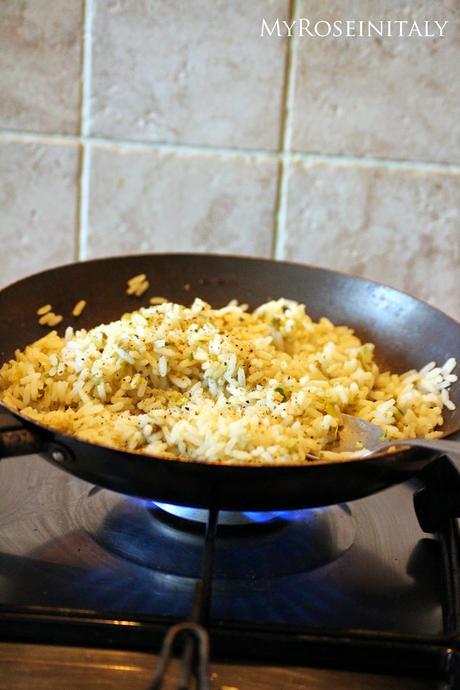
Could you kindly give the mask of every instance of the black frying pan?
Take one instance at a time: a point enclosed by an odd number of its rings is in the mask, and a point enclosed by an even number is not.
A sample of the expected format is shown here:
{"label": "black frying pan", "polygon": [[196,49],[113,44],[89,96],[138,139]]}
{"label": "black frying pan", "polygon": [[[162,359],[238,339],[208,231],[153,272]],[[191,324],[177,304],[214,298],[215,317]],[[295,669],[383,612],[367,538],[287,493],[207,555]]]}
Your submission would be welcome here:
{"label": "black frying pan", "polygon": [[[34,275],[5,288],[0,294],[1,333],[0,338],[0,363],[13,356],[14,351],[42,336],[47,330],[37,324],[36,308],[50,302],[55,311],[66,316],[59,329],[61,334],[69,323],[88,328],[114,319],[147,303],[147,299],[128,297],[125,292],[127,280],[137,273],[146,273],[151,283],[149,294],[161,295],[187,305],[198,295],[218,308],[234,298],[253,307],[271,298],[285,297],[305,303],[309,314],[315,319],[327,315],[334,323],[351,325],[361,338],[376,343],[378,364],[398,372],[421,367],[432,359],[440,364],[453,355],[460,363],[460,324],[434,308],[394,289],[331,271],[307,266],[266,260],[223,256],[173,254],[120,257],[73,264]],[[366,496],[409,478],[437,456],[432,450],[400,450],[392,455],[357,461],[314,463],[303,466],[232,466],[181,460],[168,460],[125,452],[82,441],[14,415],[33,436],[24,450],[37,451],[45,458],[87,481],[120,492],[187,506],[263,510],[288,509],[333,504]],[[460,429],[460,385],[451,392],[458,409],[445,414],[444,435],[450,434]],[[77,322],[70,315],[74,304],[83,297],[89,303]],[[2,456],[18,452],[18,447],[6,447],[11,435],[4,435]]]}

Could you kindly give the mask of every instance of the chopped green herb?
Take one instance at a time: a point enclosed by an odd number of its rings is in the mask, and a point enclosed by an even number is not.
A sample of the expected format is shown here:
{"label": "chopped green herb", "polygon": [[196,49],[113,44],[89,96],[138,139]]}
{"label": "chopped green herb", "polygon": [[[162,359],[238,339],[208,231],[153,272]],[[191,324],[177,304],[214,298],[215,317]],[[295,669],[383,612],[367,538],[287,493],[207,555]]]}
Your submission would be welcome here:
{"label": "chopped green herb", "polygon": [[274,389],[276,390],[275,391],[279,393],[282,397],[283,398],[283,402],[287,400],[287,397],[283,389],[284,388],[278,387]]}
{"label": "chopped green herb", "polygon": [[357,355],[362,364],[364,369],[367,370],[371,366],[374,348],[374,346],[368,343],[362,346],[359,351]]}
{"label": "chopped green herb", "polygon": [[378,439],[381,442],[385,442],[387,440],[387,436],[386,436],[385,432],[382,432]]}
{"label": "chopped green herb", "polygon": [[193,361],[194,357],[193,353],[190,352],[188,358],[191,361]]}

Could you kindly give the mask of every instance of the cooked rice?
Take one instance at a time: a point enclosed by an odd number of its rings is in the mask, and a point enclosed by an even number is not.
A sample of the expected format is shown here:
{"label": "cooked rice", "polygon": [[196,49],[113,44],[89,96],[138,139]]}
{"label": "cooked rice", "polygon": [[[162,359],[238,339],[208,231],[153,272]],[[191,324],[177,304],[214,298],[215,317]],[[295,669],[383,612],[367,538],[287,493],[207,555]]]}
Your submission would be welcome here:
{"label": "cooked rice", "polygon": [[72,311],[72,316],[76,317],[80,316],[87,304],[88,303],[84,300],[80,300],[80,301],[76,303]]}
{"label": "cooked rice", "polygon": [[147,279],[145,274],[140,274],[133,277],[127,281],[127,289],[126,291],[128,295],[139,296],[143,295],[147,291],[149,287],[149,282]]}
{"label": "cooked rice", "polygon": [[63,319],[63,315],[57,315],[51,311],[47,311],[39,320],[39,325],[46,325],[50,327],[54,327],[54,326],[59,324]]}
{"label": "cooked rice", "polygon": [[62,322],[63,318],[63,316],[61,315],[54,314],[50,312],[49,317],[50,315],[49,325],[53,327],[53,326],[57,325]]}
{"label": "cooked rice", "polygon": [[43,316],[40,317],[38,322],[39,322],[40,325],[48,325],[50,320],[50,318],[52,318],[53,317],[49,315],[51,314],[50,312],[46,312]]}
{"label": "cooked rice", "polygon": [[46,314],[52,310],[52,305],[48,304],[47,304],[37,309],[36,314],[40,316],[42,316]]}
{"label": "cooked rice", "polygon": [[[380,370],[374,360],[374,344],[361,342],[349,327],[333,325],[326,317],[314,323],[301,304],[283,299],[263,304],[252,313],[235,302],[216,310],[197,298],[190,308],[168,302],[126,314],[120,320],[85,331],[67,328],[63,339],[54,331],[21,351],[0,369],[0,398],[9,407],[51,427],[97,443],[164,457],[179,457],[232,464],[305,463],[307,453],[329,459],[342,457],[326,449],[340,431],[342,413],[354,414],[379,426],[389,439],[440,436],[436,428],[443,423],[442,408],[453,409],[448,390],[457,377],[451,373],[457,363],[451,358],[441,367],[430,361],[421,371],[412,370],[400,375]],[[140,285],[146,278],[142,276],[133,284]]]}
{"label": "cooked rice", "polygon": [[157,305],[162,304],[168,302],[168,299],[164,297],[158,296],[154,296],[149,299],[149,303],[152,305]]}

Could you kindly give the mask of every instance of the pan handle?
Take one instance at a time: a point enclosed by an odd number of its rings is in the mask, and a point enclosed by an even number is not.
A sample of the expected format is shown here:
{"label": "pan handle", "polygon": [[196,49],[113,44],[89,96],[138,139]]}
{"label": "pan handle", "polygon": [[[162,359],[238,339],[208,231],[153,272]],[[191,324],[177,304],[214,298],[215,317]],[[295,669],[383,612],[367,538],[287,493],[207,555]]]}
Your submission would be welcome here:
{"label": "pan handle", "polygon": [[0,414],[0,460],[9,457],[38,453],[44,450],[44,446],[43,441],[28,430],[17,420],[13,417],[4,414]]}

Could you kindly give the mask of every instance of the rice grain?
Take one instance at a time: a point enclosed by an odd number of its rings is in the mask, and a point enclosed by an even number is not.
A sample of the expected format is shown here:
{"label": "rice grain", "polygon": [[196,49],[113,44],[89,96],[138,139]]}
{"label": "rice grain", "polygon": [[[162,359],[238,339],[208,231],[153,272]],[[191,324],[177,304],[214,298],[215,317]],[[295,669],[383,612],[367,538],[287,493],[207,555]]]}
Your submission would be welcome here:
{"label": "rice grain", "polygon": [[[300,303],[282,299],[265,303],[253,312],[235,302],[217,310],[198,298],[190,308],[167,301],[137,310],[116,321],[87,330],[67,328],[63,338],[54,331],[19,352],[0,368],[0,398],[6,406],[58,430],[118,448],[165,457],[181,456],[206,462],[261,464],[304,464],[308,453],[330,460],[344,457],[327,449],[340,432],[342,413],[352,414],[378,425],[389,439],[439,436],[438,428],[443,422],[443,409],[454,409],[448,391],[458,378],[452,373],[456,363],[451,357],[440,367],[432,361],[419,371],[411,370],[399,375],[381,369],[376,365],[374,344],[362,342],[349,327],[333,325],[326,317],[314,323]],[[62,316],[49,311],[39,317],[42,325],[52,326],[62,322]],[[135,294],[146,280],[144,273],[130,280]]]}

